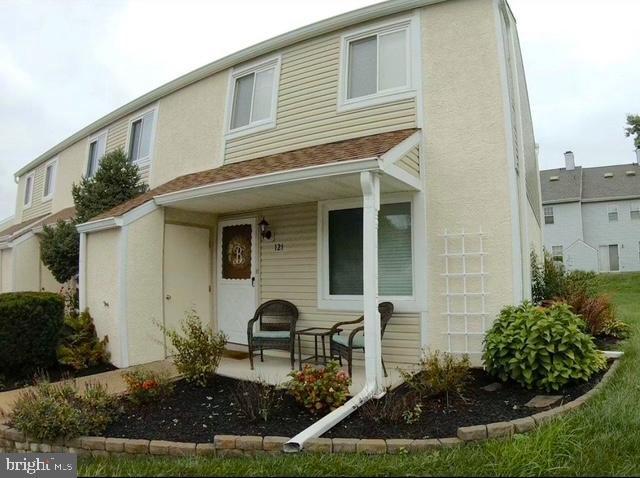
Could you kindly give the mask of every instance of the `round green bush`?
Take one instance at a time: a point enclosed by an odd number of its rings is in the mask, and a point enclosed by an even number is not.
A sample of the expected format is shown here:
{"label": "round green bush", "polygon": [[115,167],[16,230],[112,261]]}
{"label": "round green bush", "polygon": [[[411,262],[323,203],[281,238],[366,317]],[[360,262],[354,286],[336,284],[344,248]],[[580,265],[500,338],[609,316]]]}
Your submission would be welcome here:
{"label": "round green bush", "polygon": [[558,390],[571,381],[586,381],[595,373],[605,367],[606,361],[603,355],[596,349],[592,337],[584,332],[584,321],[574,314],[566,304],[557,303],[548,308],[538,307],[526,302],[521,305],[505,307],[486,335],[483,359],[488,372],[504,381],[511,379],[529,389],[534,388],[549,391]]}
{"label": "round green bush", "polygon": [[56,364],[56,350],[64,319],[64,300],[59,294],[39,292],[0,293],[0,373],[7,375],[18,376],[32,373],[39,369],[45,369]]}

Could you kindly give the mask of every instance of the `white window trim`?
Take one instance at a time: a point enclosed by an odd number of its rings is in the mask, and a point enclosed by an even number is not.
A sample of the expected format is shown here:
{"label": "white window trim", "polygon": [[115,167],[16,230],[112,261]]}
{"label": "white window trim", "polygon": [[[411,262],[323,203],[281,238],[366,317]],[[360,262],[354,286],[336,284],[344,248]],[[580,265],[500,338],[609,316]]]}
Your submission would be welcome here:
{"label": "white window trim", "polygon": [[[230,71],[229,77],[227,101],[225,112],[225,139],[228,140],[259,132],[268,130],[276,127],[277,109],[280,81],[282,54],[272,57],[237,68]],[[258,73],[272,68],[274,68],[274,82],[272,94],[271,115],[263,120],[257,121],[241,127],[231,129],[231,123],[233,114],[236,80],[251,73]]]}
{"label": "white window trim", "polygon": [[[419,84],[420,50],[420,34],[417,13],[413,16],[397,19],[393,21],[380,23],[348,32],[341,36],[340,67],[337,110],[341,112],[354,110],[399,101],[416,97],[416,88]],[[348,86],[349,43],[375,34],[390,33],[404,28],[407,32],[407,54],[406,63],[407,67],[406,76],[408,84],[404,86],[356,98],[347,98]],[[379,72],[379,60],[377,66]]]}
{"label": "white window trim", "polygon": [[125,147],[125,154],[129,155],[132,128],[132,124],[138,120],[143,118],[148,112],[153,112],[153,124],[151,134],[151,142],[149,151],[149,155],[141,160],[134,161],[130,157],[131,162],[139,167],[151,165],[154,156],[158,116],[158,105],[155,105],[142,111],[131,117],[128,122],[127,137]]}
{"label": "white window trim", "polygon": [[89,137],[87,141],[86,152],[85,154],[86,160],[85,176],[89,178],[90,160],[91,158],[89,157],[90,149],[91,144],[96,141],[99,143],[101,137],[104,137],[105,149],[105,155],[106,153],[106,143],[108,135],[108,129],[105,129]]}
{"label": "white window trim", "polygon": [[640,203],[636,203],[638,202],[634,203],[631,203],[630,205],[630,209],[629,214],[630,220],[638,220],[633,218],[633,212],[639,212],[640,214]]}
{"label": "white window trim", "polygon": [[[35,187],[35,171],[28,174],[25,178],[25,189],[23,192],[22,201],[23,205],[23,209],[27,209],[31,207],[33,203],[33,195]],[[26,192],[26,188],[29,183],[29,178],[31,178],[31,184],[30,188],[29,201],[28,203],[24,203],[25,194]]]}
{"label": "white window trim", "polygon": [[[55,193],[56,185],[58,159],[57,157],[45,163],[43,171],[42,201],[42,202],[51,201]],[[49,194],[45,195],[46,190],[47,176],[47,169],[53,164],[51,187]]]}
{"label": "white window trim", "polygon": [[[544,224],[547,225],[551,225],[555,224],[555,212],[553,207],[551,206],[545,206],[543,209],[543,214]],[[548,217],[552,218],[552,222],[548,223],[546,221],[547,216]],[[546,214],[548,208],[549,210],[550,208],[551,214]]]}
{"label": "white window trim", "polygon": [[[619,212],[617,206],[609,206],[607,209],[607,214],[608,222],[619,222]],[[615,213],[616,215],[616,220],[611,220],[610,215],[611,213]]]}
{"label": "white window trim", "polygon": [[[362,312],[364,304],[363,296],[351,295],[329,295],[329,256],[328,221],[329,211],[353,208],[363,207],[363,198],[352,198],[318,202],[317,230],[317,258],[318,284],[317,291],[318,309],[322,310]],[[426,278],[423,273],[426,269],[425,247],[418,248],[419,243],[424,246],[424,240],[420,242],[420,237],[424,237],[424,224],[420,219],[420,203],[418,194],[408,193],[381,194],[381,204],[411,202],[412,250],[412,288],[413,292],[412,296],[379,296],[380,301],[392,301],[397,312],[422,312],[425,308],[425,301],[420,292],[426,290]]]}

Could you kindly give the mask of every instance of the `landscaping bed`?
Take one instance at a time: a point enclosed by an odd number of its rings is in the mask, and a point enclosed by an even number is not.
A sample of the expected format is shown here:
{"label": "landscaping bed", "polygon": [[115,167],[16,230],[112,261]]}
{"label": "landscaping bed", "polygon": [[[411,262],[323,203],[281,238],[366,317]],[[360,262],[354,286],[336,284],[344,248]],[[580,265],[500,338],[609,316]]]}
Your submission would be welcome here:
{"label": "landscaping bed", "polygon": [[[311,415],[284,391],[279,392],[280,405],[267,422],[261,419],[248,421],[234,402],[233,392],[239,384],[239,380],[218,376],[213,385],[202,388],[183,381],[176,382],[174,393],[161,401],[145,405],[135,405],[127,401],[122,401],[123,413],[106,429],[105,436],[121,438],[135,438],[205,443],[213,440],[214,435],[228,434],[233,435],[293,436],[319,419]],[[458,427],[512,420],[534,414],[540,411],[525,407],[526,403],[536,395],[549,395],[544,392],[524,389],[516,383],[505,383],[499,391],[487,392],[481,388],[496,381],[483,370],[473,368],[471,381],[464,394],[464,399],[452,396],[449,408],[443,398],[433,398],[423,401],[423,412],[416,422],[389,424],[374,421],[363,416],[362,412],[358,411],[323,436],[333,438],[399,438],[416,439],[455,436]],[[600,381],[606,370],[595,375],[587,382],[568,386],[553,395],[562,395],[565,403],[583,395]],[[410,391],[405,385],[391,392],[393,399],[402,400]]]}

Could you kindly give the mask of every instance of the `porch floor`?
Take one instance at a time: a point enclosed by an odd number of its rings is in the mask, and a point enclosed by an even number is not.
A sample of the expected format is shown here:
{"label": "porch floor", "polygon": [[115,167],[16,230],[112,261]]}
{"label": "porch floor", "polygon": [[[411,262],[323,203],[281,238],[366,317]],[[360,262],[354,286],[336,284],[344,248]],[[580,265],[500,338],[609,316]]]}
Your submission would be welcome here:
{"label": "porch floor", "polygon": [[[218,370],[218,374],[232,378],[243,380],[254,381],[261,380],[272,385],[279,385],[288,380],[287,376],[291,371],[289,357],[272,356],[265,353],[264,362],[260,362],[259,356],[254,357],[254,370],[250,369],[249,358],[235,359],[237,358],[223,357]],[[352,384],[349,391],[353,394],[358,392],[364,387],[365,381],[365,372],[364,367],[353,366],[353,371]],[[402,382],[400,371],[395,367],[387,365],[388,377],[385,378],[385,386],[393,388],[399,386]],[[343,361],[345,372],[347,369],[346,362]],[[295,366],[297,371],[298,362],[296,358]]]}

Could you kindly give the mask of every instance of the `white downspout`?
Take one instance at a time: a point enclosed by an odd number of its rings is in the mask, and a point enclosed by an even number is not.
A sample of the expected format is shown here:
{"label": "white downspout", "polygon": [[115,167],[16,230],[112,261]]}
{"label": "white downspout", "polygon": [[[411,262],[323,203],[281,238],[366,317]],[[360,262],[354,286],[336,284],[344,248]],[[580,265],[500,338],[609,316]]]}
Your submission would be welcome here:
{"label": "white downspout", "polygon": [[79,309],[82,313],[87,307],[86,273],[86,257],[87,253],[86,242],[86,232],[80,232],[79,253]]}
{"label": "white downspout", "polygon": [[289,440],[283,447],[284,452],[293,453],[301,451],[306,441],[321,435],[343,420],[374,396],[384,395],[382,361],[380,319],[378,308],[378,216],[380,206],[380,184],[378,175],[371,172],[361,172],[361,185],[363,192],[363,283],[365,358],[365,385],[362,390],[347,402]]}

